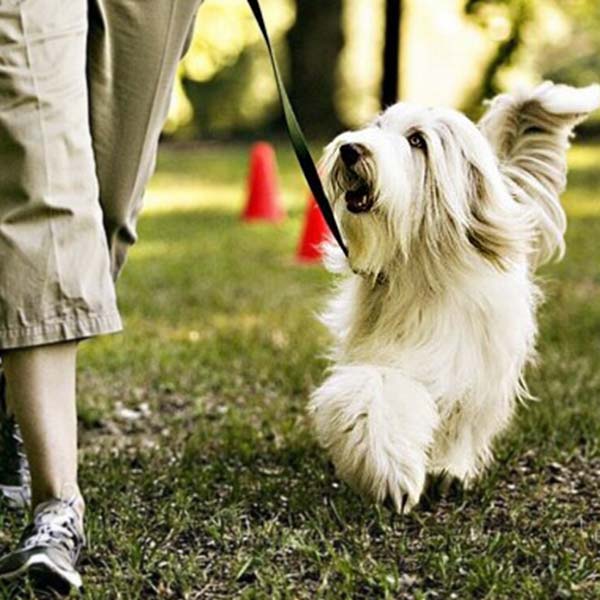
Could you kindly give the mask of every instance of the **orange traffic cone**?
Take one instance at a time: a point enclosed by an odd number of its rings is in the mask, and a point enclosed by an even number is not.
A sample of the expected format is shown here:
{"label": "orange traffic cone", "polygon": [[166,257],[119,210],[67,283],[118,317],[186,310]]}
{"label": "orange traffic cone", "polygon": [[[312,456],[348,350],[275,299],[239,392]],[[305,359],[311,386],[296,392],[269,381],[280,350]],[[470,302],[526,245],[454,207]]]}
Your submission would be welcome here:
{"label": "orange traffic cone", "polygon": [[251,148],[250,167],[248,182],[248,198],[246,207],[242,216],[243,220],[248,221],[260,220],[274,222],[280,221],[285,217],[285,213],[281,205],[276,173],[277,169],[274,148],[266,142],[258,142]]}
{"label": "orange traffic cone", "polygon": [[322,252],[321,245],[327,238],[329,230],[324,218],[312,195],[308,198],[308,203],[305,215],[305,222],[303,231],[296,257],[299,262],[314,262],[319,261],[322,257]]}

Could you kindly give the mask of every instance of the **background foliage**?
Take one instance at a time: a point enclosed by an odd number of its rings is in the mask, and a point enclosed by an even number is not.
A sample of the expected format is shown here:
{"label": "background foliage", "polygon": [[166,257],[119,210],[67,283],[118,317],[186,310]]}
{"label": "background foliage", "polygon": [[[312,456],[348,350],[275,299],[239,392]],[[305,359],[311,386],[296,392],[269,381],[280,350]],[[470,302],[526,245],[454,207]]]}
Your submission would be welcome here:
{"label": "background foliage", "polygon": [[[595,0],[387,0],[402,3],[402,20],[399,26],[400,48],[400,88],[403,99],[454,104],[477,117],[483,99],[519,83],[534,83],[544,78],[583,86],[600,78],[600,3]],[[383,73],[383,35],[386,0],[262,0],[264,11],[300,119],[310,135],[326,138],[342,127],[360,124],[379,110],[380,87]],[[177,138],[250,136],[281,131],[282,123],[274,84],[262,41],[245,0],[207,0],[200,10],[191,49],[182,62],[166,133]]]}

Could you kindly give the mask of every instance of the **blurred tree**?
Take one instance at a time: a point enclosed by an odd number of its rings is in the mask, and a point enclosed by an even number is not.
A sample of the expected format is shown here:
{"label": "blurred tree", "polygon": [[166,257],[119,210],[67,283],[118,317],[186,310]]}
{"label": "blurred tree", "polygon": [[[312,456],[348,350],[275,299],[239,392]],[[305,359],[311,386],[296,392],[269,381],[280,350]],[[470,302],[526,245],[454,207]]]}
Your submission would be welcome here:
{"label": "blurred tree", "polygon": [[[186,138],[205,137],[228,137],[236,135],[258,134],[270,125],[278,110],[277,92],[264,44],[246,0],[207,0],[199,12],[191,47],[182,62],[166,129],[166,133]],[[295,0],[260,0],[274,45],[285,71],[286,57],[285,36],[294,20]]]}
{"label": "blurred tree", "polygon": [[482,27],[492,32],[498,41],[497,47],[484,70],[477,88],[469,92],[464,108],[469,113],[474,116],[480,111],[483,101],[496,95],[500,90],[499,76],[504,68],[512,65],[515,61],[523,43],[525,29],[532,21],[535,15],[536,0],[467,0],[464,9],[466,14]]}
{"label": "blurred tree", "polygon": [[339,57],[344,44],[344,36],[341,20],[343,0],[296,0],[296,20],[288,34],[290,71],[289,86],[290,97],[303,127],[309,136],[328,137],[338,132],[341,126],[335,103],[335,98],[338,79]]}
{"label": "blurred tree", "polygon": [[400,55],[401,29],[403,9],[403,0],[386,0],[385,9],[385,34],[383,54],[383,71],[381,89],[381,107],[385,108],[397,102],[401,92],[400,87]]}
{"label": "blurred tree", "polygon": [[[175,97],[166,131],[179,137],[200,137],[258,135],[283,126],[274,80],[264,44],[245,0],[208,0],[200,11],[191,48],[181,64],[180,76],[175,88]],[[344,45],[342,18],[343,0],[261,0],[266,22],[295,108],[302,125],[310,136],[328,137],[339,130],[340,124],[335,104],[340,53]]]}
{"label": "blurred tree", "polygon": [[597,81],[600,77],[600,2],[596,0],[564,0],[555,3],[565,18],[565,26],[561,35],[543,47],[537,58],[536,65],[543,77],[572,85],[588,85]]}

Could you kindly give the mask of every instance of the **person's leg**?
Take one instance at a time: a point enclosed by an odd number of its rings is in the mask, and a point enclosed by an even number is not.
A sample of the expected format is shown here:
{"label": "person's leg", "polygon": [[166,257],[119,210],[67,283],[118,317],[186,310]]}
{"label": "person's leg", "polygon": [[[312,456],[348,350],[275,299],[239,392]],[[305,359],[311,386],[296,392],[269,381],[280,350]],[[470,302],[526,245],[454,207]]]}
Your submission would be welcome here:
{"label": "person's leg", "polygon": [[[101,206],[114,277],[123,265],[127,249],[135,240],[135,223],[146,183],[153,169],[158,139],[167,112],[174,76],[200,0],[156,0],[150,8],[137,0],[98,0],[90,3],[88,77],[94,155],[90,151],[85,85],[80,80],[83,57],[81,42],[86,29],[81,20],[82,0],[30,0],[7,9],[0,7],[0,53],[0,133],[9,132],[0,143],[0,153],[12,163],[7,182],[0,177],[0,222],[5,226],[0,245],[5,242],[10,262],[0,263],[0,315],[7,322],[3,331],[0,321],[0,350],[72,339],[118,329],[120,324],[114,305],[114,290],[106,283],[106,239],[98,240],[98,218]],[[0,578],[8,579],[38,568],[44,577],[58,577],[58,584],[81,586],[81,580],[74,567],[84,541],[81,526],[81,504],[76,477],[75,348],[62,344],[57,347],[15,351],[8,359],[7,374],[11,404],[21,424],[34,480],[34,522],[25,532],[17,550],[0,560]],[[100,185],[100,204],[89,202],[97,193],[93,156]],[[19,204],[22,198],[37,197],[42,201]],[[11,97],[19,101],[2,105],[2,100]],[[60,442],[51,429],[61,432]]]}
{"label": "person's leg", "polygon": [[11,580],[27,573],[39,587],[52,589],[65,594],[73,588],[79,589],[83,583],[75,566],[85,542],[83,527],[84,502],[77,483],[77,422],[75,386],[77,341],[69,341],[50,345],[10,350],[3,354],[3,365],[6,378],[7,395],[19,425],[30,469],[32,522],[24,531],[15,550],[0,559],[0,580]]}
{"label": "person's leg", "polygon": [[153,0],[151,7],[138,0],[91,0],[88,48],[88,73],[92,138],[100,190],[100,199],[111,257],[113,277],[117,277],[125,261],[127,250],[136,240],[136,223],[146,185],[154,169],[159,137],[167,114],[178,63],[189,42],[197,9],[202,0]]}
{"label": "person's leg", "polygon": [[16,417],[21,429],[24,444],[31,471],[32,495],[32,507],[52,499],[69,500],[76,497],[78,511],[83,515],[83,503],[77,482],[77,422],[75,392],[75,379],[77,342],[64,343],[10,351],[4,355],[4,366],[7,382],[7,395],[14,409]]}
{"label": "person's leg", "polygon": [[75,356],[74,340],[121,329],[101,212],[90,131],[86,66],[88,0],[30,0],[0,3],[0,353],[3,357],[11,406],[23,428],[34,479],[33,521],[23,534],[16,550],[0,560],[0,579],[8,579],[36,569],[57,577],[60,582],[78,587],[82,583],[74,566],[84,541],[81,521],[82,505],[76,481]]}

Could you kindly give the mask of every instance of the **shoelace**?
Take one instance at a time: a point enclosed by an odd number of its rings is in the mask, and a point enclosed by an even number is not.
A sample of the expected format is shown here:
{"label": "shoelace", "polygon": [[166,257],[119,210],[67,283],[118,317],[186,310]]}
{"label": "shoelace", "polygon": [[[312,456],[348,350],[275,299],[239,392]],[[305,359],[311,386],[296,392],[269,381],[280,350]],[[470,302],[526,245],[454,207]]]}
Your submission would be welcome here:
{"label": "shoelace", "polygon": [[75,500],[69,501],[57,501],[47,508],[43,508],[36,513],[32,524],[25,533],[22,549],[26,549],[43,546],[52,547],[58,544],[67,552],[73,563],[77,560],[83,541],[82,536],[77,527],[77,517],[73,506]]}

